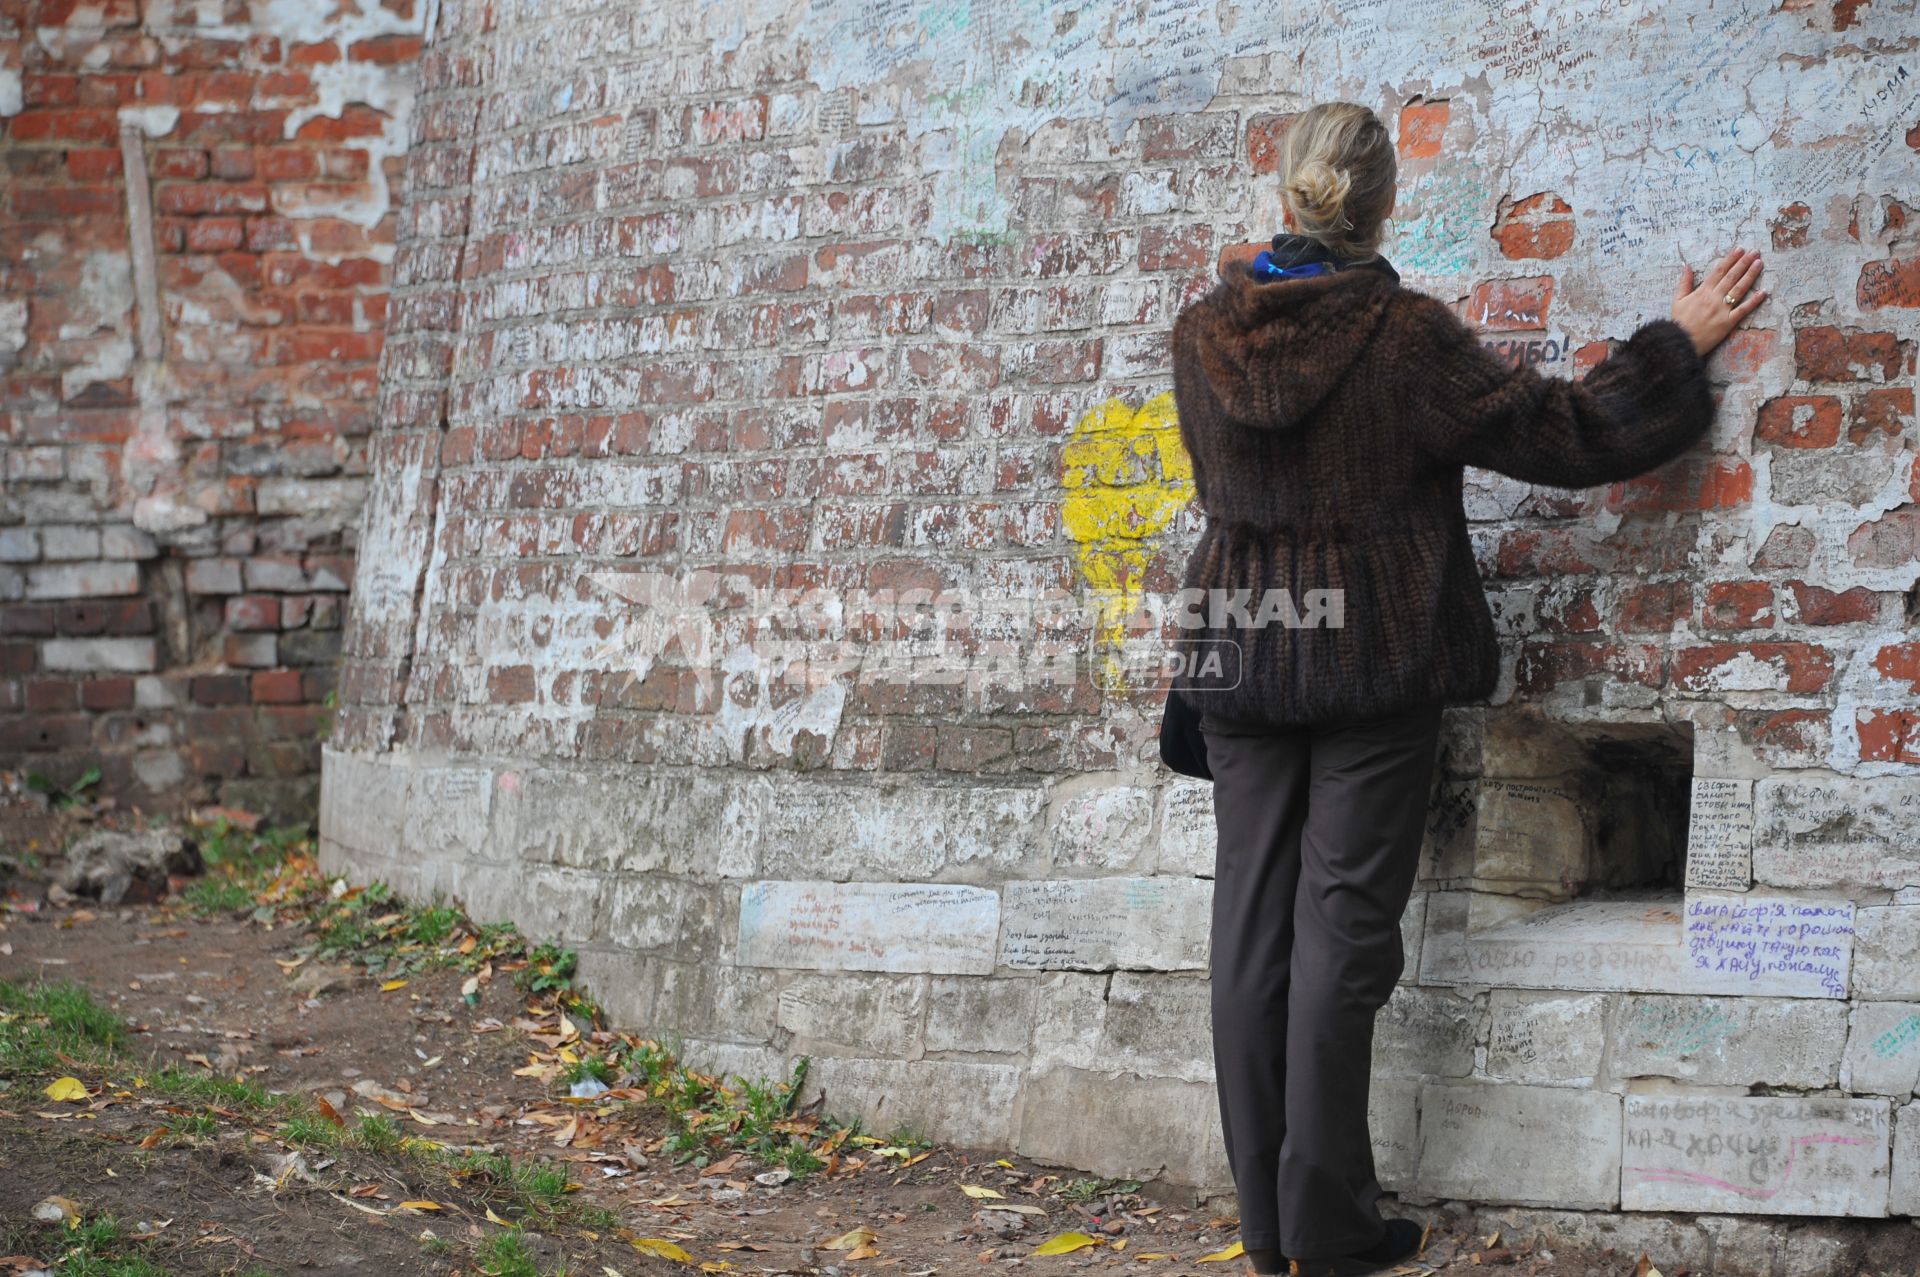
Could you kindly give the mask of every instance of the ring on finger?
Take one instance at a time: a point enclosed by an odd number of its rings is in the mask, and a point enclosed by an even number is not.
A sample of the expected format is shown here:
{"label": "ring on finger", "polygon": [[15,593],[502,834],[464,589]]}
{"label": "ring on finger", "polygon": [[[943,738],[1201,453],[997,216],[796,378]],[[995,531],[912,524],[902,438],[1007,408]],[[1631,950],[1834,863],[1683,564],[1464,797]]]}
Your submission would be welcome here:
{"label": "ring on finger", "polygon": [[1734,307],[1737,303],[1737,299],[1734,293],[1730,291],[1724,296],[1724,302],[1729,307]]}

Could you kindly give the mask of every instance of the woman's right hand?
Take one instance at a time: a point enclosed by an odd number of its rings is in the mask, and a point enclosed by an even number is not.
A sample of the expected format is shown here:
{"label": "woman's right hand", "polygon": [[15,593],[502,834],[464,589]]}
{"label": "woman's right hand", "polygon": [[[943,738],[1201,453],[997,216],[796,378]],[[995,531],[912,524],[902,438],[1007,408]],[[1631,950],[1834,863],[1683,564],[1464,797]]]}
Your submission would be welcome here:
{"label": "woman's right hand", "polygon": [[[1691,335],[1697,352],[1704,358],[1769,294],[1752,288],[1762,269],[1760,253],[1735,247],[1719,260],[1697,288],[1693,283],[1693,268],[1686,264],[1674,294],[1672,319]],[[1734,304],[1728,305],[1727,297],[1733,297]]]}

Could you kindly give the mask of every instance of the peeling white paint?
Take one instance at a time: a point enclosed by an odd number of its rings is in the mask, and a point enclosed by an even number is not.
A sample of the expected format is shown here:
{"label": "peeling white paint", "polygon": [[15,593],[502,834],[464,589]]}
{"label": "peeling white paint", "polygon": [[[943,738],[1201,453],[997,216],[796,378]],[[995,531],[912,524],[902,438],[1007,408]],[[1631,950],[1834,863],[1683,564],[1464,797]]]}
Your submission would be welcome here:
{"label": "peeling white paint", "polygon": [[19,114],[23,107],[23,96],[21,72],[18,68],[0,67],[0,117],[9,117]]}

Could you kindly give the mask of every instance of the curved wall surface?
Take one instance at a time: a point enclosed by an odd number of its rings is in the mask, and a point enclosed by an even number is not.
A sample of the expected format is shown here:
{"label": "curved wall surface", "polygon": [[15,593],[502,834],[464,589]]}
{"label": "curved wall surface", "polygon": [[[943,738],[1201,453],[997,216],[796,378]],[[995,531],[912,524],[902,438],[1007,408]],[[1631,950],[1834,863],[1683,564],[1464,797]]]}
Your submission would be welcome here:
{"label": "curved wall surface", "polygon": [[1703,268],[1733,243],[1765,249],[1771,301],[1711,361],[1722,411],[1699,449],[1637,480],[1574,493],[1469,471],[1469,515],[1505,653],[1492,703],[1449,713],[1402,982],[1377,1032],[1374,1126],[1382,1181],[1408,1197],[1656,1213],[1702,1270],[1764,1215],[1887,1217],[1920,1210],[1920,492],[1913,391],[1920,283],[1920,52],[1914,4],[1270,4],[1160,0],[1123,4],[447,0],[422,60],[359,566],[323,789],[323,844],[334,868],[468,904],[579,948],[593,990],[628,1025],[680,1033],[707,1067],[781,1075],[804,1052],[833,1109],[1098,1171],[1227,1188],[1209,1054],[1210,793],[1157,766],[1156,613],[1198,528],[1169,394],[1167,329],[1223,257],[1277,230],[1276,147],[1292,112],[1331,96],[1371,105],[1397,136],[1401,195],[1385,250],[1410,286],[1444,297],[1514,362],[1574,377],[1669,302],[1682,259]]}

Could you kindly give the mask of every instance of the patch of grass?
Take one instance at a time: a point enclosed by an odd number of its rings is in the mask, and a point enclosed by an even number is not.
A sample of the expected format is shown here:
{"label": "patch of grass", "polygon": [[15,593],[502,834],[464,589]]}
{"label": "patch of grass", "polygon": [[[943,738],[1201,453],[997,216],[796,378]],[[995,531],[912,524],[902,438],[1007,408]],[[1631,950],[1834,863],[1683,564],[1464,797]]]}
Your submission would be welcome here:
{"label": "patch of grass", "polygon": [[399,1151],[407,1138],[396,1122],[382,1115],[367,1114],[362,1116],[347,1134],[346,1141],[355,1147],[376,1155],[387,1156]]}
{"label": "patch of grass", "polygon": [[1138,1191],[1142,1187],[1141,1181],[1099,1178],[1076,1178],[1061,1187],[1058,1194],[1062,1199],[1071,1202],[1082,1203],[1107,1194],[1118,1192],[1125,1193]]}
{"label": "patch of grass", "polygon": [[590,1077],[610,1087],[618,1078],[618,1069],[605,1056],[587,1056],[563,1067],[559,1075],[560,1080],[570,1085]]}
{"label": "patch of grass", "polygon": [[63,785],[41,773],[29,772],[26,778],[28,789],[48,795],[55,810],[65,810],[85,805],[87,801],[86,790],[95,785],[102,779],[103,773],[99,767],[90,767],[69,784]]}
{"label": "patch of grass", "polygon": [[528,955],[527,965],[514,974],[515,985],[527,992],[535,994],[568,990],[577,968],[577,956],[574,951],[549,944],[542,944],[535,947]]}
{"label": "patch of grass", "polygon": [[441,944],[454,934],[463,918],[458,910],[442,904],[436,903],[415,911],[407,922],[405,934],[409,941],[425,946],[435,946]]}
{"label": "patch of grass", "polygon": [[325,1118],[315,1114],[298,1114],[281,1125],[277,1133],[283,1141],[296,1147],[316,1149],[334,1149],[343,1142],[344,1134],[341,1128]]}
{"label": "patch of grass", "polygon": [[538,1269],[532,1256],[527,1249],[519,1228],[509,1228],[485,1239],[476,1247],[476,1264],[480,1272],[493,1277],[539,1277]]}
{"label": "patch of grass", "polygon": [[51,1271],[59,1277],[165,1277],[165,1271],[146,1258],[137,1245],[128,1243],[117,1220],[109,1215],[83,1221],[64,1236],[65,1248],[55,1260]]}
{"label": "patch of grass", "polygon": [[199,879],[181,893],[182,900],[196,915],[205,916],[242,910],[253,905],[253,893],[246,885],[232,878],[210,876]]}
{"label": "patch of grass", "polygon": [[471,1152],[455,1155],[448,1163],[448,1171],[489,1200],[496,1197],[526,1213],[548,1215],[559,1211],[566,1199],[569,1180],[566,1171],[544,1161],[514,1159],[506,1153]]}
{"label": "patch of grass", "polygon": [[78,984],[66,982],[26,986],[0,982],[0,1073],[6,1074],[12,1094],[38,1089],[43,1078],[86,1066],[102,1067],[121,1061],[128,1033],[121,1019]]}
{"label": "patch of grass", "polygon": [[157,1093],[181,1103],[197,1104],[248,1116],[298,1112],[306,1107],[303,1097],[291,1094],[273,1094],[257,1084],[236,1078],[223,1078],[211,1074],[190,1072],[171,1065],[146,1078],[146,1085]]}

